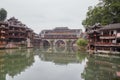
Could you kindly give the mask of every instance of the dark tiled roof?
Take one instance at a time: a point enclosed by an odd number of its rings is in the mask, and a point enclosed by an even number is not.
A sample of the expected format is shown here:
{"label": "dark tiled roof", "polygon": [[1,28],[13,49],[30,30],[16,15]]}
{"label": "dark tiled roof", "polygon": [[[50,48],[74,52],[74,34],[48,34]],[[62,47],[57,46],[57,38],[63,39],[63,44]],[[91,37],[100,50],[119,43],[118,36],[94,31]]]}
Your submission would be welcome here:
{"label": "dark tiled roof", "polygon": [[67,27],[57,27],[53,30],[69,30],[69,28]]}
{"label": "dark tiled roof", "polygon": [[99,25],[95,25],[91,27],[92,29],[95,28],[101,28],[103,26]]}
{"label": "dark tiled roof", "polygon": [[101,32],[98,30],[90,30],[92,31],[88,31],[87,34],[99,33]]}
{"label": "dark tiled roof", "polygon": [[86,29],[90,29],[97,28],[101,28],[103,27],[99,24],[97,24],[95,25],[86,27]]}
{"label": "dark tiled roof", "polygon": [[111,24],[107,25],[100,29],[101,30],[105,30],[116,29],[120,29],[120,23],[115,23],[117,24]]}

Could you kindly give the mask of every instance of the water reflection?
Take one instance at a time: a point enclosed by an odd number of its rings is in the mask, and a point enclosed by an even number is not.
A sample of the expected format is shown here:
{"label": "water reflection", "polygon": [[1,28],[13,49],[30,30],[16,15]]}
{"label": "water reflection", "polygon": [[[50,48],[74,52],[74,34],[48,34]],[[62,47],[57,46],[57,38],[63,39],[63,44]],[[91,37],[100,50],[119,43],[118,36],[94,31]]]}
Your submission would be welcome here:
{"label": "water reflection", "polygon": [[105,56],[99,55],[95,55],[97,56],[94,55],[92,56],[88,56],[88,63],[87,61],[86,66],[83,73],[81,74],[84,79],[87,80],[91,80],[89,79],[94,80],[120,80],[120,78],[115,74],[118,72],[120,72],[120,64],[119,60],[120,62],[120,57],[116,56],[111,56],[103,55]]}
{"label": "water reflection", "polygon": [[110,56],[92,55],[88,55],[83,52],[79,52],[74,49],[76,48],[70,47],[51,47],[53,48],[48,47],[41,49],[43,48],[32,50],[34,49],[21,49],[23,50],[16,49],[0,50],[0,80],[119,80],[117,76],[117,73],[119,76],[120,70],[120,57],[118,56]]}
{"label": "water reflection", "polygon": [[33,52],[28,50],[29,51],[24,50],[12,49],[13,50],[9,49],[7,50],[0,50],[0,80],[6,80],[6,75],[8,75],[12,77],[13,77],[18,74],[22,74],[20,73],[22,72],[27,68],[32,65],[34,61]]}
{"label": "water reflection", "polygon": [[36,51],[36,52],[39,57],[40,61],[38,61],[38,59],[37,55],[35,60],[37,60],[36,65],[34,65],[35,66],[37,65],[38,66],[40,67],[36,69],[40,71],[41,72],[37,72],[39,73],[39,78],[38,76],[36,80],[81,80],[81,75],[79,75],[83,72],[85,63],[86,63],[86,56],[88,56],[84,53],[81,53],[73,50],[73,48],[71,47],[63,48],[65,47],[60,47],[58,48],[60,49],[56,49],[59,47],[53,47],[54,48],[41,49]]}
{"label": "water reflection", "polygon": [[60,47],[62,46],[58,47],[57,46],[55,47],[41,47],[40,50],[42,52],[57,53],[76,53],[77,51],[78,50],[74,47]]}
{"label": "water reflection", "polygon": [[56,64],[63,65],[63,64],[66,65],[70,63],[78,63],[82,62],[82,59],[83,61],[86,57],[86,54],[83,54],[74,50],[73,51],[73,47],[56,47],[50,48],[50,47],[46,49],[42,49],[41,53],[39,53],[39,58],[40,56],[41,60],[46,61],[50,61]]}

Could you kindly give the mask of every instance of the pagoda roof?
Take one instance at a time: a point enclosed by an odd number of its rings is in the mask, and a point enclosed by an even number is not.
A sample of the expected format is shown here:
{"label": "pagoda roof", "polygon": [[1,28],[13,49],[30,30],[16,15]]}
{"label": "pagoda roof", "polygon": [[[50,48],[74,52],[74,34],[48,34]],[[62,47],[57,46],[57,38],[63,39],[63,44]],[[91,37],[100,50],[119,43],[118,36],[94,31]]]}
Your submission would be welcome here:
{"label": "pagoda roof", "polygon": [[98,30],[90,30],[92,31],[88,31],[87,34],[99,33],[98,34],[101,32]]}
{"label": "pagoda roof", "polygon": [[120,23],[115,23],[117,24],[111,24],[107,25],[100,29],[101,30],[109,30],[116,29],[120,29]]}
{"label": "pagoda roof", "polygon": [[101,28],[103,27],[99,24],[94,24],[96,25],[86,27],[86,29],[92,29],[97,28]]}

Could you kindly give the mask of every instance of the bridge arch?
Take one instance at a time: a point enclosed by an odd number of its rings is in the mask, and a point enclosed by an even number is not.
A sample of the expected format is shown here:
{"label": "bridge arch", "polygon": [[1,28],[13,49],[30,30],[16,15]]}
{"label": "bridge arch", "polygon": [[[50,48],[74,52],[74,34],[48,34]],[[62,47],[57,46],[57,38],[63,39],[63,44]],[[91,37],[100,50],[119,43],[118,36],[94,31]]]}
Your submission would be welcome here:
{"label": "bridge arch", "polygon": [[65,47],[66,46],[66,42],[63,40],[56,40],[55,42],[55,46],[60,47]]}
{"label": "bridge arch", "polygon": [[43,43],[43,47],[50,47],[51,45],[49,41],[47,40],[43,40],[42,43]]}
{"label": "bridge arch", "polygon": [[58,46],[54,47],[55,52],[64,52],[66,49],[65,45],[64,47],[56,47]]}
{"label": "bridge arch", "polygon": [[73,40],[71,43],[72,47],[76,46],[76,41],[78,40]]}

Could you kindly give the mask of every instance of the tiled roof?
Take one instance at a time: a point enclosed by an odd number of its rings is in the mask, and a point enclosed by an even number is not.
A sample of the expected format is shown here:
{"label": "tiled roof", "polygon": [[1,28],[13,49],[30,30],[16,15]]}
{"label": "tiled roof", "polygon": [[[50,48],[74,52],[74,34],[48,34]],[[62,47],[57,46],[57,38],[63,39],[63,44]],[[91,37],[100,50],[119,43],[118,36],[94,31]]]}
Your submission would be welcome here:
{"label": "tiled roof", "polygon": [[117,24],[111,24],[107,25],[100,29],[101,30],[105,30],[116,29],[120,29],[120,23],[115,23]]}

